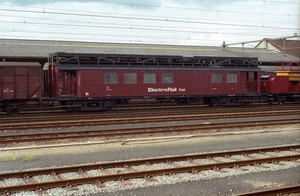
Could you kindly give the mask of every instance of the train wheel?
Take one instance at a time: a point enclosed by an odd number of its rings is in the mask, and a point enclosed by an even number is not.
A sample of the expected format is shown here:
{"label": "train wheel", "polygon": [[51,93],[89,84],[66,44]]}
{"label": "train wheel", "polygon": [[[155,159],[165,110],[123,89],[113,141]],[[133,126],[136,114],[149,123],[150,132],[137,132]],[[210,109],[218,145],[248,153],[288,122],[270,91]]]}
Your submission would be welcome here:
{"label": "train wheel", "polygon": [[112,110],[114,105],[113,102],[106,102],[104,106],[105,110]]}
{"label": "train wheel", "polygon": [[278,104],[282,105],[283,104],[285,103],[285,98],[281,97],[278,97],[277,100]]}
{"label": "train wheel", "polygon": [[23,107],[23,105],[21,104],[12,104],[8,105],[4,105],[3,108],[7,113],[11,115],[15,115],[19,113]]}
{"label": "train wheel", "polygon": [[246,98],[243,98],[242,101],[242,105],[250,105],[250,101]]}
{"label": "train wheel", "polygon": [[219,106],[219,100],[217,99],[212,99],[211,103],[210,104],[211,107],[215,107]]}

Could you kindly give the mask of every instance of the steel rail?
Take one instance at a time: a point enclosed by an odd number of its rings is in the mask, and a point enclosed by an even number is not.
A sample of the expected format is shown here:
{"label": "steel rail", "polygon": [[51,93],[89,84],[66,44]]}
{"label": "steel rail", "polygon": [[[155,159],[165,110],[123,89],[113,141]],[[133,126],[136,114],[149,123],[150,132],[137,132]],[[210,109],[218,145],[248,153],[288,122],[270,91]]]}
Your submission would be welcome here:
{"label": "steel rail", "polygon": [[[127,117],[153,116],[157,116],[158,111],[160,116],[165,115],[163,116],[174,115],[193,115],[195,114],[204,116],[207,115],[222,115],[230,113],[231,114],[254,113],[260,114],[269,113],[276,113],[283,114],[296,113],[300,111],[300,110],[296,108],[292,108],[288,109],[286,108],[283,110],[267,110],[269,111],[264,110],[258,111],[257,108],[252,108],[252,110],[244,108],[237,111],[229,110],[231,111],[225,110],[210,110],[206,111],[200,110],[193,108],[188,108],[190,109],[183,108],[178,111],[178,107],[177,110],[172,109],[171,111],[167,109],[162,111],[157,110],[149,111],[138,112],[131,114],[119,112],[110,111],[104,114],[96,113],[88,113],[84,113],[67,115],[66,119],[71,117],[75,120],[78,119],[82,119],[89,118],[87,119],[95,118],[99,119],[100,118],[105,119],[112,118],[116,118],[117,115],[119,118],[123,117]],[[0,122],[7,124],[14,123],[24,123],[24,121],[41,121],[45,122],[54,120],[58,120],[62,121],[64,116],[67,114],[63,113],[62,116],[49,116],[27,117],[20,117],[18,116],[14,118],[10,118],[8,117],[0,119]]]}
{"label": "steel rail", "polygon": [[[37,121],[38,120],[44,121],[49,120],[61,120],[64,116],[71,117],[76,119],[83,118],[87,116],[93,118],[93,117],[98,118],[100,117],[103,118],[115,117],[117,115],[120,117],[126,117],[131,116],[131,117],[143,115],[144,116],[153,115],[157,115],[157,111],[158,112],[163,115],[169,115],[176,114],[176,115],[188,113],[193,114],[211,114],[228,113],[229,109],[228,107],[217,108],[205,107],[183,107],[179,106],[175,108],[176,107],[168,108],[170,107],[160,108],[153,108],[139,111],[139,110],[135,111],[133,114],[128,112],[130,110],[118,110],[106,111],[105,113],[101,112],[92,112],[94,113],[89,112],[71,113],[61,112],[57,113],[54,117],[53,114],[45,116],[43,115],[35,116],[35,114],[28,114],[31,116],[27,116],[19,115],[11,119],[11,116],[7,116],[0,118],[0,122],[3,121],[3,123],[12,123],[21,122],[25,120],[29,121],[33,120]],[[290,106],[281,106],[280,109],[282,110],[278,110],[278,107],[241,107],[236,107],[230,108],[230,113],[239,112],[237,113],[256,112],[260,111],[263,112],[283,112],[281,111],[290,112],[296,112],[300,110],[296,107],[288,105]]]}
{"label": "steel rail", "polygon": [[[35,120],[35,118],[39,118],[39,119],[55,117],[59,118],[65,116],[76,116],[80,115],[83,116],[87,114],[92,115],[102,115],[119,114],[117,115],[132,113],[141,113],[150,112],[154,110],[157,111],[166,110],[173,111],[190,110],[196,110],[203,113],[203,112],[210,113],[214,111],[218,113],[218,112],[222,112],[228,110],[228,107],[218,107],[212,108],[208,106],[204,105],[195,105],[178,105],[154,107],[131,107],[133,106],[127,107],[119,107],[113,110],[108,111],[88,112],[81,112],[69,113],[63,110],[59,110],[51,111],[47,110],[37,111],[36,112],[32,111],[28,111],[24,113],[21,113],[13,118],[5,113],[0,112],[0,123],[2,120],[6,121],[8,120],[12,122],[14,121],[18,122],[19,120],[23,118]],[[295,111],[296,107],[292,106],[296,103],[291,103],[279,106],[267,104],[253,104],[249,106],[234,106],[230,107],[231,112],[233,110],[244,112],[242,111],[251,111],[257,109],[262,111],[265,110],[286,110],[290,109]]]}
{"label": "steel rail", "polygon": [[[1,127],[7,126],[11,126],[11,124],[19,123],[22,124],[33,124],[36,122],[40,123],[45,122],[51,122],[55,121],[56,122],[63,121],[63,122],[72,120],[70,121],[83,120],[90,120],[95,119],[100,120],[98,119],[105,120],[114,120],[117,118],[126,118],[124,119],[133,118],[150,117],[154,117],[158,116],[158,112],[150,112],[152,113],[147,112],[139,113],[133,115],[127,114],[120,114],[112,113],[104,115],[105,114],[101,114],[77,115],[72,115],[65,117],[60,116],[48,117],[23,118],[19,119],[10,119],[12,118],[3,119],[4,123],[0,121],[2,123]],[[220,118],[228,116],[233,116],[237,115],[241,116],[264,115],[268,115],[272,116],[277,115],[281,115],[300,114],[300,110],[296,110],[274,111],[264,111],[260,112],[256,111],[255,112],[247,110],[247,111],[232,112],[228,113],[229,112],[207,113],[203,113],[203,112],[187,110],[174,112],[169,112],[165,111],[163,112],[159,112],[159,117],[166,116],[178,116],[180,115],[185,116],[192,115],[206,119],[209,118]]]}
{"label": "steel rail", "polygon": [[208,115],[210,116],[214,115],[218,116],[222,116],[229,113],[230,115],[239,114],[253,113],[254,112],[258,114],[262,114],[266,113],[273,114],[271,113],[278,114],[290,114],[300,112],[300,110],[296,109],[283,110],[279,111],[253,111],[249,110],[241,111],[229,111],[231,112],[221,111],[207,112],[196,110],[185,110],[170,111],[162,111],[144,112],[138,113],[140,112],[134,113],[119,113],[109,112],[105,114],[99,114],[90,113],[80,114],[76,114],[66,115],[64,112],[63,116],[58,115],[54,116],[49,116],[27,117],[22,118],[18,116],[18,118],[0,118],[0,122],[6,125],[9,125],[13,123],[43,122],[56,121],[65,121],[70,119],[74,120],[93,119],[107,119],[114,118],[112,119],[119,118],[126,118],[147,117],[152,116],[154,117],[158,115],[162,116],[177,115],[175,116],[182,115],[199,115],[204,117]]}
{"label": "steel rail", "polygon": [[54,173],[56,174],[70,172],[75,172],[83,170],[104,169],[119,167],[128,166],[133,166],[147,164],[145,165],[165,162],[186,161],[191,161],[197,159],[203,159],[219,157],[226,157],[236,155],[247,155],[257,153],[275,152],[286,151],[295,151],[296,149],[300,149],[300,144],[298,145],[291,145],[272,147],[237,150],[220,152],[206,153],[186,155],[165,157],[153,158],[144,159],[140,160],[129,160],[125,161],[109,162],[97,164],[93,164],[73,166],[65,167],[44,169],[38,170],[33,170],[16,172],[4,173],[0,173],[0,179],[11,178],[25,177],[30,177],[34,175],[44,175]]}
{"label": "steel rail", "polygon": [[[250,113],[250,112],[243,114],[238,113],[232,114],[213,114],[209,115],[199,114],[174,115],[170,116],[171,115],[165,116],[148,116],[147,118],[143,117],[131,117],[119,119],[120,118],[102,119],[83,119],[79,120],[73,119],[63,120],[52,122],[54,121],[49,120],[46,122],[29,122],[18,124],[8,124],[2,123],[0,126],[0,130],[11,130],[18,129],[16,130],[27,129],[43,129],[48,128],[67,127],[93,126],[117,124],[135,123],[168,122],[172,121],[193,120],[200,120],[226,118],[236,118],[237,114],[240,117],[245,117],[266,116],[273,116],[286,114],[290,114],[290,112],[285,112],[283,113],[271,111],[273,112],[261,112],[257,113],[257,112]],[[300,111],[298,111],[293,113],[294,116],[300,114]]]}
{"label": "steel rail", "polygon": [[53,173],[71,172],[75,172],[80,170],[105,169],[117,167],[123,167],[124,165],[128,166],[132,166],[146,164],[152,164],[164,162],[186,161],[187,160],[191,161],[195,159],[201,159],[219,157],[224,157],[236,155],[244,155],[256,153],[274,152],[283,151],[293,151],[300,148],[300,145],[289,145],[287,146],[272,147],[264,148],[260,148],[244,150],[239,150],[223,152],[219,152],[200,154],[189,155],[177,156],[168,157],[154,158],[140,160],[136,160],[116,162],[112,162],[97,164],[74,166],[58,168],[38,170],[25,171],[19,172],[14,172],[6,174],[0,174],[0,179],[6,178],[30,176],[35,175],[41,175]]}
{"label": "steel rail", "polygon": [[[130,103],[124,104],[118,104],[117,109],[116,107],[115,111],[126,110],[145,110],[152,109],[177,108],[179,107],[184,108],[195,107],[210,108],[209,106],[200,101],[201,102],[193,102],[187,105],[175,103],[163,103],[151,102],[139,101],[135,101]],[[39,111],[47,109],[49,111],[53,111],[58,110],[60,114],[61,112],[65,112],[65,110],[61,108],[61,106],[57,103],[58,104],[50,105],[45,105],[41,106],[33,105],[25,105],[28,107],[26,107],[21,111],[26,112],[30,112]],[[245,105],[247,106],[241,105],[233,105],[229,107],[234,108],[240,108],[245,107],[250,108],[258,106],[259,107],[273,107],[272,104],[264,103],[253,103],[250,105]],[[292,102],[288,102],[284,104],[279,107],[288,107],[291,105],[296,104]]]}
{"label": "steel rail", "polygon": [[281,195],[285,194],[300,193],[300,184],[298,185],[285,187],[273,189],[258,191],[250,192],[248,193],[236,194],[236,196],[268,196]]}
{"label": "steel rail", "polygon": [[[153,108],[149,108],[144,110],[140,109],[122,110],[124,109],[111,110],[103,112],[74,112],[76,113],[61,112],[54,114],[50,113],[50,116],[47,112],[45,115],[39,114],[38,115],[34,113],[22,114],[13,117],[5,115],[0,118],[0,122],[5,121],[17,122],[22,119],[31,120],[39,119],[41,120],[51,118],[55,119],[59,119],[65,116],[72,116],[85,117],[87,113],[89,117],[90,116],[102,116],[106,117],[107,116],[111,116],[115,117],[117,115],[121,116],[126,115],[134,116],[136,114],[157,115],[157,112],[169,114],[176,113],[174,114],[182,113],[186,113],[186,111],[193,113],[197,113],[201,114],[208,113],[208,114],[217,113],[240,112],[255,112],[259,111],[263,112],[278,111],[299,111],[299,109],[293,105],[283,105],[279,107],[276,107],[268,105],[261,106],[256,105],[252,106],[226,107],[215,107],[215,108],[199,106],[195,107],[196,106],[184,106],[186,107],[180,106],[175,107]],[[135,111],[131,113],[127,111]]]}
{"label": "steel rail", "polygon": [[[27,116],[23,117],[19,115],[15,118],[6,117],[1,119],[0,120],[6,121],[3,123],[11,123],[22,122],[25,120],[43,121],[56,120],[62,120],[65,118],[79,119],[90,118],[114,118],[117,116],[121,118],[122,117],[134,117],[142,115],[143,116],[152,115],[157,115],[157,111],[163,115],[186,113],[186,112],[191,113],[200,113],[200,111],[194,108],[177,108],[177,111],[175,111],[175,108],[170,109],[166,108],[162,111],[161,112],[161,108],[157,109],[149,109],[145,111],[137,111],[133,113],[128,113],[128,111],[124,112],[124,111],[115,110],[102,112],[92,112],[94,113],[88,112],[69,113],[63,112],[65,113],[60,113],[54,116],[52,114],[47,116]],[[291,110],[293,110],[292,107]]]}
{"label": "steel rail", "polygon": [[[84,184],[89,184],[93,183],[98,185],[104,182],[111,181],[115,181],[120,180],[118,181],[128,180],[134,178],[148,178],[160,175],[172,175],[182,173],[196,173],[204,170],[208,170],[224,168],[233,168],[250,165],[257,165],[265,163],[273,163],[279,161],[289,161],[293,160],[300,159],[300,154],[296,155],[284,156],[277,157],[267,158],[248,160],[228,162],[220,163],[206,164],[190,166],[185,166],[173,168],[152,170],[146,171],[140,171],[127,173],[106,175],[104,176],[97,176],[72,179],[61,180],[57,181],[45,182],[29,184],[13,186],[5,187],[0,187],[0,194],[8,194],[13,192],[33,190],[42,190],[57,187],[67,187]],[[77,170],[80,172],[83,170]]]}
{"label": "steel rail", "polygon": [[60,132],[44,133],[22,134],[0,136],[0,144],[31,142],[44,141],[51,140],[78,139],[94,137],[107,137],[118,136],[143,134],[166,133],[178,132],[199,131],[215,129],[225,129],[243,127],[266,126],[289,124],[293,124],[300,123],[300,119],[291,119],[289,120],[265,120],[261,121],[239,122],[232,122],[204,124],[183,125],[167,126],[157,126],[138,128],[132,128],[118,129],[108,130],[76,131],[68,131]]}

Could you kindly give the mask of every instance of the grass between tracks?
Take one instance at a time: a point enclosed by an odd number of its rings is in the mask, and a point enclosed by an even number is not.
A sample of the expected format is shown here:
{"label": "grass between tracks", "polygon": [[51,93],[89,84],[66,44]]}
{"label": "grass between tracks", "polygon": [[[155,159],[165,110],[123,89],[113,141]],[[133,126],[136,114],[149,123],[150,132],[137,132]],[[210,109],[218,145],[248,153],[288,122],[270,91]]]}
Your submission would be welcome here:
{"label": "grass between tracks", "polygon": [[7,156],[3,158],[2,162],[13,162],[19,160],[24,161],[22,162],[26,162],[33,161],[35,158],[36,157],[32,155],[28,155],[24,158],[18,158],[15,156]]}

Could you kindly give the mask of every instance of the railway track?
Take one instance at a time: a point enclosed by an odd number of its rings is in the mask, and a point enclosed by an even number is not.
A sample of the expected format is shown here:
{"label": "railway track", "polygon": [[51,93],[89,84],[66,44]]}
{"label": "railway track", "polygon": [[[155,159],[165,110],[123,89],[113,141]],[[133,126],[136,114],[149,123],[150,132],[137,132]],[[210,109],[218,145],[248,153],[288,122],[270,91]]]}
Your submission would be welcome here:
{"label": "railway track", "polygon": [[79,140],[86,140],[90,141],[93,140],[97,140],[97,138],[104,138],[104,140],[114,140],[116,137],[119,141],[121,138],[119,137],[130,136],[139,137],[147,135],[147,136],[152,137],[156,134],[157,135],[164,135],[169,134],[180,133],[181,136],[185,134],[192,134],[199,133],[208,132],[212,130],[216,131],[221,132],[231,131],[232,129],[249,127],[264,126],[271,126],[291,124],[295,124],[300,123],[300,119],[296,119],[284,120],[270,120],[235,122],[227,122],[207,124],[202,123],[189,125],[185,124],[184,125],[164,126],[138,127],[140,128],[127,128],[107,130],[102,129],[89,131],[85,130],[81,131],[65,131],[46,133],[19,134],[11,135],[5,135],[0,137],[0,145],[6,147],[11,145],[15,146],[24,143],[28,142],[35,143],[48,141],[53,142],[59,141],[62,142],[67,142]]}
{"label": "railway track", "polygon": [[157,181],[157,177],[166,175],[170,177],[175,176],[188,174],[189,175],[202,175],[202,173],[209,170],[213,170],[217,172],[229,172],[230,169],[237,170],[247,170],[251,167],[270,167],[270,165],[284,165],[288,162],[294,162],[300,160],[300,145],[290,145],[288,146],[283,146],[264,148],[250,149],[231,151],[177,156],[173,156],[126,161],[110,162],[103,163],[51,168],[25,171],[0,173],[0,194],[9,194],[24,191],[35,191],[30,193],[46,193],[58,187],[65,189],[77,189],[79,185],[92,184],[92,186],[98,187],[99,192],[105,186],[107,182],[114,181],[120,182],[121,184],[128,185],[132,184],[131,179],[143,179],[150,182]]}
{"label": "railway track", "polygon": [[7,123],[15,123],[27,121],[42,121],[47,120],[52,121],[57,120],[61,120],[69,118],[82,119],[93,118],[97,118],[122,117],[126,116],[131,117],[153,115],[157,114],[158,112],[163,115],[176,115],[185,113],[198,114],[226,113],[231,112],[251,112],[258,111],[262,112],[266,111],[268,112],[273,111],[277,111],[281,110],[293,112],[294,111],[299,111],[295,105],[296,104],[289,104],[287,105],[283,105],[279,107],[275,107],[272,105],[253,105],[249,106],[229,107],[218,107],[214,108],[206,106],[182,106],[170,107],[170,106],[146,108],[128,108],[116,110],[101,112],[72,112],[42,113],[36,113],[22,114],[15,116],[6,115],[0,117],[0,122]]}
{"label": "railway track", "polygon": [[[207,105],[203,105],[203,103],[202,102],[198,102],[192,103],[188,105],[179,105],[176,103],[167,103],[147,102],[143,102],[145,103],[139,102],[132,102],[132,103],[117,105],[119,106],[113,110],[144,110],[156,108],[160,108],[189,107],[208,107]],[[36,105],[32,104],[26,105],[18,115],[18,116],[31,115],[31,116],[36,115],[43,115],[68,113],[66,110],[61,108],[57,102],[56,104],[50,105]],[[8,116],[6,112],[0,110],[0,116]],[[106,111],[98,111],[98,113],[104,113],[108,111]]]}
{"label": "railway track", "polygon": [[8,119],[6,122],[3,118],[3,121],[0,125],[0,131],[8,130],[41,129],[54,128],[73,127],[92,126],[124,124],[141,123],[166,122],[177,121],[214,119],[235,118],[238,116],[240,118],[245,117],[268,116],[291,115],[291,114],[296,115],[300,114],[300,110],[296,109],[292,110],[288,110],[274,111],[251,111],[227,112],[229,111],[223,113],[219,112],[215,113],[199,113],[199,111],[179,111],[175,113],[174,112],[158,112],[134,114],[132,117],[130,114],[100,116],[99,115],[83,116],[77,116],[67,117],[67,119],[63,119],[55,117],[50,118],[34,119],[37,121],[32,121],[29,119]]}

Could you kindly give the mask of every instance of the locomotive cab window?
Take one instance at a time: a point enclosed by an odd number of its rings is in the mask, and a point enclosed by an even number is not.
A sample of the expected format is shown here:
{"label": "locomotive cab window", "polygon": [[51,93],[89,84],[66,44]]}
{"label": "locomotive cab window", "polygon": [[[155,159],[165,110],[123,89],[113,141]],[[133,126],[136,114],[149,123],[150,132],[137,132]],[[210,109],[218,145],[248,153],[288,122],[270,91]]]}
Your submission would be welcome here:
{"label": "locomotive cab window", "polygon": [[117,73],[106,73],[105,76],[105,83],[110,83],[110,84],[114,83],[118,83],[118,77]]}
{"label": "locomotive cab window", "polygon": [[212,76],[212,83],[222,83],[222,74],[220,73],[213,73]]}
{"label": "locomotive cab window", "polygon": [[163,73],[162,76],[162,83],[173,83],[173,74],[171,73]]}
{"label": "locomotive cab window", "polygon": [[135,73],[125,73],[124,76],[124,83],[137,83],[137,74]]}
{"label": "locomotive cab window", "polygon": [[154,73],[145,73],[144,76],[144,83],[156,83],[156,74]]}
{"label": "locomotive cab window", "polygon": [[227,83],[237,83],[237,74],[233,73],[229,73],[228,75],[227,73]]}

